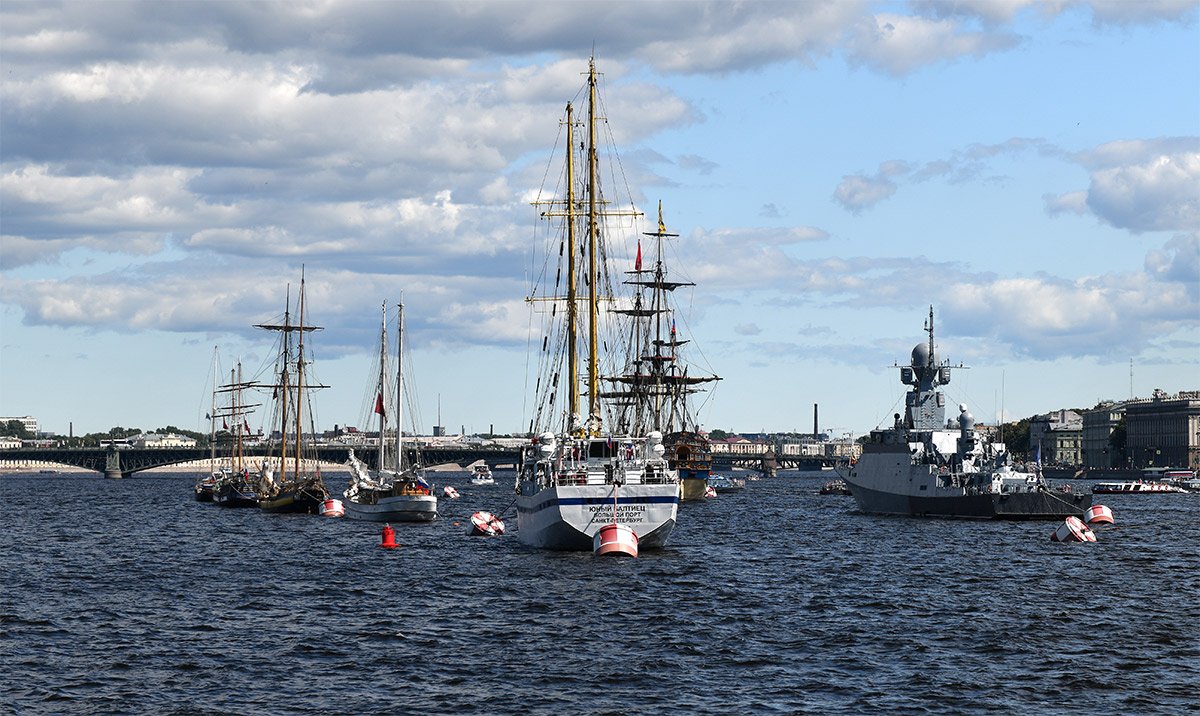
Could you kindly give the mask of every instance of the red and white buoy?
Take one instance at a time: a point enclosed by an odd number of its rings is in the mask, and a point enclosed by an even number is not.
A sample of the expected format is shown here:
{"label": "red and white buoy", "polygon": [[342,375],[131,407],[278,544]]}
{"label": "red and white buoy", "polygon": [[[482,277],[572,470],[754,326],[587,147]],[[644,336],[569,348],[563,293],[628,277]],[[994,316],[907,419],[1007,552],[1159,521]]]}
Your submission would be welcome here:
{"label": "red and white buoy", "polygon": [[711,486],[706,486],[704,497],[706,498],[717,498],[717,493],[714,487],[710,485]]}
{"label": "red and white buoy", "polygon": [[1084,512],[1084,519],[1089,525],[1100,524],[1113,524],[1114,520],[1111,509],[1103,505],[1094,505]]}
{"label": "red and white buoy", "polygon": [[393,528],[391,528],[389,524],[385,524],[382,529],[381,542],[379,546],[386,549],[394,549],[398,547],[397,543],[395,541],[395,536]]}
{"label": "red and white buoy", "polygon": [[455,499],[460,498],[460,493],[452,486],[447,485],[443,489],[443,496],[448,498]]}
{"label": "red and white buoy", "polygon": [[495,536],[504,534],[505,526],[503,520],[489,512],[485,511],[477,511],[471,517],[471,527],[468,534],[484,536]]}
{"label": "red and white buoy", "polygon": [[594,537],[593,544],[593,550],[595,555],[625,555],[633,557],[638,557],[638,538],[633,529],[626,525],[617,523],[611,523],[601,527]]}
{"label": "red and white buoy", "polygon": [[340,517],[344,516],[344,506],[341,500],[329,498],[323,501],[320,507],[319,514],[326,517]]}
{"label": "red and white buoy", "polygon": [[1058,542],[1095,542],[1096,538],[1091,529],[1078,518],[1073,516],[1068,516],[1064,521],[1051,536],[1051,541]]}

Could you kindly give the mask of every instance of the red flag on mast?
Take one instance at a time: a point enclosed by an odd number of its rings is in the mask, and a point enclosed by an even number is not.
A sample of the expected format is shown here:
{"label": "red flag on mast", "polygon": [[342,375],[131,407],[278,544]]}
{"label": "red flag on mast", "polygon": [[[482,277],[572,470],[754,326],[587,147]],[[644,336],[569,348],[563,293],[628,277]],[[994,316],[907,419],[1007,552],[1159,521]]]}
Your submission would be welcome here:
{"label": "red flag on mast", "polygon": [[377,393],[377,398],[374,410],[374,412],[381,415],[386,417],[382,394],[381,392]]}
{"label": "red flag on mast", "polygon": [[641,248],[640,239],[639,239],[637,247],[637,251],[635,261],[635,271],[640,271],[642,267],[642,252]]}

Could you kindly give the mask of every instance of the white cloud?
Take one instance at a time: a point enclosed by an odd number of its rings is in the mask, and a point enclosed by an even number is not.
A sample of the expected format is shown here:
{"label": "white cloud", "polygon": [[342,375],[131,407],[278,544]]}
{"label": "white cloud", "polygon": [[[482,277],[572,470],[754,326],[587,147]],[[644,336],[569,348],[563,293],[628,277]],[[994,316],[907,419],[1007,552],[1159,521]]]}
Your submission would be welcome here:
{"label": "white cloud", "polygon": [[1135,232],[1149,231],[1200,230],[1200,150],[1166,153],[1157,149],[1154,142],[1122,142],[1119,151],[1107,151],[1104,146],[1095,153],[1122,163],[1103,165],[1093,170],[1088,195],[1088,205],[1098,216],[1111,225]]}
{"label": "white cloud", "polygon": [[1052,216],[1067,213],[1079,215],[1087,213],[1087,193],[1082,191],[1076,191],[1056,196],[1051,194],[1042,195],[1047,213]]}
{"label": "white cloud", "polygon": [[853,63],[868,65],[894,75],[907,74],[926,66],[951,61],[966,56],[979,57],[989,53],[1014,48],[1019,42],[1019,38],[1011,33],[997,31],[985,32],[967,31],[956,21],[890,14],[880,14],[860,22],[847,46],[850,59]]}

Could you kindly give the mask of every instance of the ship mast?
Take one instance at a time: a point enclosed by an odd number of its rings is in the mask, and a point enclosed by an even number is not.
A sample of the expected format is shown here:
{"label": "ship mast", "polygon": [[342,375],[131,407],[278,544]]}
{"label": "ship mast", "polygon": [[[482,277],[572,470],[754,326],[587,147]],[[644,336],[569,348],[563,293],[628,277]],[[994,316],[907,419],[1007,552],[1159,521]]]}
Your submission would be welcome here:
{"label": "ship mast", "polygon": [[589,318],[588,400],[589,414],[587,429],[587,436],[599,435],[601,424],[599,397],[598,314],[597,308],[598,260],[597,250],[598,234],[596,204],[597,159],[595,138],[596,128],[595,103],[596,99],[596,78],[594,58],[590,58],[588,81],[589,94],[588,111],[588,175],[587,179],[588,209],[588,296]]}
{"label": "ship mast", "polygon": [[403,305],[402,297],[397,306],[398,310],[397,327],[397,363],[396,386],[396,466],[397,477],[403,472],[403,429],[402,417],[404,396],[403,391]]}
{"label": "ship mast", "polygon": [[289,379],[288,360],[290,349],[290,285],[289,283],[286,298],[282,342],[282,357],[283,362],[280,382],[281,398],[280,418],[281,440],[280,465],[280,483],[286,483],[286,464],[288,449],[287,409],[288,403]]}
{"label": "ship mast", "polygon": [[380,473],[384,470],[385,460],[386,404],[384,398],[388,378],[385,373],[387,361],[386,316],[386,300],[381,306],[381,313],[380,364],[377,405],[379,416],[378,456],[377,463]]}
{"label": "ship mast", "polygon": [[[568,385],[568,404],[570,420],[573,424],[578,421],[580,400],[577,347],[577,326],[578,316],[576,274],[575,212],[576,202],[575,192],[573,150],[574,143],[573,120],[573,107],[569,102],[566,107],[567,119],[566,133],[567,141],[566,163],[567,207],[567,278],[568,282],[567,293]],[[575,431],[575,424],[568,426],[573,435]]]}
{"label": "ship mast", "polygon": [[303,400],[304,352],[303,338],[304,334],[304,316],[305,288],[303,266],[298,301],[299,327],[296,376],[297,382],[295,433],[295,459],[294,470],[298,480],[302,463],[302,417],[304,404]]}

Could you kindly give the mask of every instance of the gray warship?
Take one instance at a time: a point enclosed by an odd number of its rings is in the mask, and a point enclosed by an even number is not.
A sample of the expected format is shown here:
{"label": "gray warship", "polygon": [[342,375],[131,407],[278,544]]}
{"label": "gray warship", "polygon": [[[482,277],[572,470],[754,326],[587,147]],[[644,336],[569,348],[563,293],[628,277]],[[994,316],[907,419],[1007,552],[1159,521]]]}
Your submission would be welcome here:
{"label": "gray warship", "polygon": [[898,366],[903,384],[913,386],[906,395],[905,417],[895,414],[892,428],[873,430],[858,460],[840,473],[862,512],[914,516],[1017,520],[1062,519],[1068,516],[1080,517],[1091,504],[1091,494],[1073,492],[1069,485],[1055,487],[1045,480],[1037,467],[1032,471],[1016,470],[1005,444],[976,434],[973,417],[962,403],[956,421],[945,420],[945,395],[936,388],[949,383],[953,366],[937,359],[934,340],[933,310],[931,306],[925,329],[929,340],[913,347],[910,366]]}

